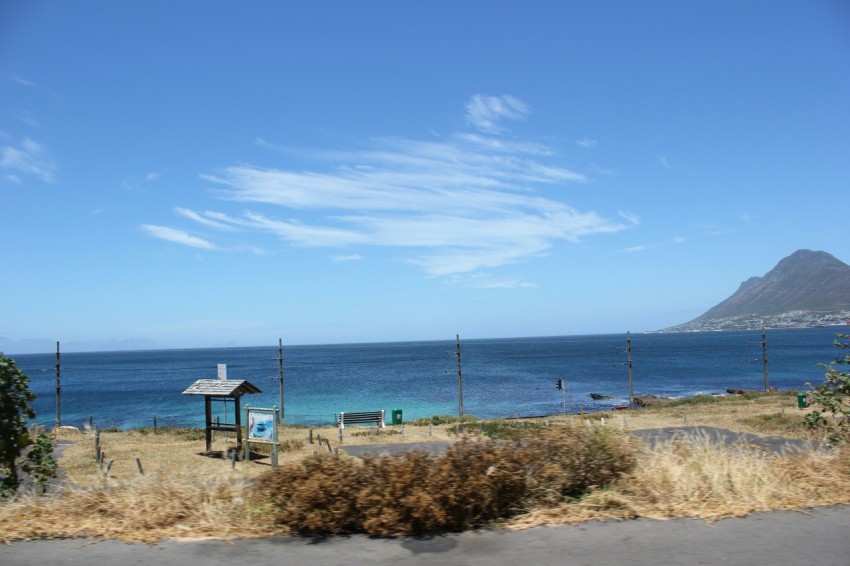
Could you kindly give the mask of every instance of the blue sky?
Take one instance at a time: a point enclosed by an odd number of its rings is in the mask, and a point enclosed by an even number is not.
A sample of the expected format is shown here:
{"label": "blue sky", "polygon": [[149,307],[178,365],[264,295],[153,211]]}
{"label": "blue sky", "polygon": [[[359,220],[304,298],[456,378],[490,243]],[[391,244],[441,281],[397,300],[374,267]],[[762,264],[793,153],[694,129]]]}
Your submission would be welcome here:
{"label": "blue sky", "polygon": [[143,339],[168,347],[320,343],[583,334],[660,329],[693,319],[799,248],[828,251],[846,263],[845,222],[850,174],[850,7],[843,1],[320,2],[6,1],[0,7],[0,185],[4,273],[0,287],[0,335],[14,341],[35,338],[62,342]]}

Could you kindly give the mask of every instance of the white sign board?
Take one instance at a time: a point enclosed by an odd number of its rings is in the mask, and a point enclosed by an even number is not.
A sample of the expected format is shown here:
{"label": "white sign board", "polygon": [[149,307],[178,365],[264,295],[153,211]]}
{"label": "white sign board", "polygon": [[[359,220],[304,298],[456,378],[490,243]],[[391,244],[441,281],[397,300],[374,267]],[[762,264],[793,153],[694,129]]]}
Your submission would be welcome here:
{"label": "white sign board", "polygon": [[226,364],[218,364],[217,367],[218,375],[218,379],[221,380],[227,380],[227,368]]}

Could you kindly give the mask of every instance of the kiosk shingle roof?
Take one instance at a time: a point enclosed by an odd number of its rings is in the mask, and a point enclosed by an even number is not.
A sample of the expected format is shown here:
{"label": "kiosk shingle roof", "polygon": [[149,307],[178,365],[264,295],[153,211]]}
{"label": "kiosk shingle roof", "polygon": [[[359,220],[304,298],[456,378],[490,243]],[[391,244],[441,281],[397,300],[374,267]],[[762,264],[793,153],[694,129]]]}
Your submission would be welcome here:
{"label": "kiosk shingle roof", "polygon": [[260,393],[261,390],[246,380],[229,380],[207,379],[199,379],[183,392],[184,395],[198,395],[222,397],[237,397],[245,394]]}

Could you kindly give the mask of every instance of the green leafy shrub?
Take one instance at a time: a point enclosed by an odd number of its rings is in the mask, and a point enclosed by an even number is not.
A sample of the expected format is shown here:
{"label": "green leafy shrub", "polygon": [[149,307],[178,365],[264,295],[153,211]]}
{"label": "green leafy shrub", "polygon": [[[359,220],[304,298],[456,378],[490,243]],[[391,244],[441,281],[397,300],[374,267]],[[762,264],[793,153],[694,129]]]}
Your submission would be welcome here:
{"label": "green leafy shrub", "polygon": [[804,419],[800,415],[790,412],[777,412],[766,414],[754,415],[743,418],[741,422],[759,431],[772,434],[793,434],[801,430],[804,426]]}
{"label": "green leafy shrub", "polygon": [[670,400],[670,401],[664,405],[667,407],[688,406],[717,403],[720,402],[720,398],[710,395],[697,395],[690,397],[686,397],[679,399]]}
{"label": "green leafy shrub", "polygon": [[0,354],[0,472],[3,476],[0,480],[0,496],[7,495],[16,491],[20,485],[19,470],[29,474],[36,485],[44,489],[49,478],[55,476],[56,464],[52,457],[52,440],[43,432],[36,434],[28,430],[27,423],[36,416],[30,405],[36,397],[28,388],[29,378],[17,366],[13,360]]}
{"label": "green leafy shrub", "polygon": [[351,429],[344,429],[347,431],[352,430],[348,433],[353,437],[370,437],[400,435],[401,433],[400,429],[395,429],[375,427],[363,428],[361,430]]}
{"label": "green leafy shrub", "polygon": [[321,534],[362,532],[373,535],[419,534],[461,530],[474,525],[484,524],[540,506],[556,505],[565,499],[579,497],[593,489],[604,487],[634,468],[635,458],[630,443],[620,434],[606,429],[560,427],[543,430],[532,438],[513,440],[463,440],[450,447],[445,455],[437,456],[417,451],[377,458],[367,457],[361,462],[324,455],[285,465],[263,476],[254,495],[258,500],[274,506],[276,522],[300,534]]}
{"label": "green leafy shrub", "polygon": [[32,479],[33,483],[42,493],[46,492],[49,479],[56,477],[56,473],[58,465],[53,456],[53,451],[54,445],[52,440],[45,432],[39,432],[35,438],[34,443],[30,446],[25,460],[22,467],[25,472],[29,474]]}
{"label": "green leafy shrub", "polygon": [[805,422],[809,427],[825,432],[827,439],[835,444],[847,441],[850,437],[850,371],[845,370],[842,366],[850,365],[850,336],[839,333],[834,343],[844,354],[829,364],[818,364],[826,369],[825,380],[807,394],[808,403],[816,409],[805,416]]}
{"label": "green leafy shrub", "polygon": [[478,422],[478,418],[472,415],[455,416],[451,415],[433,415],[435,416],[416,419],[408,423],[414,426],[440,425],[461,423],[473,423]]}

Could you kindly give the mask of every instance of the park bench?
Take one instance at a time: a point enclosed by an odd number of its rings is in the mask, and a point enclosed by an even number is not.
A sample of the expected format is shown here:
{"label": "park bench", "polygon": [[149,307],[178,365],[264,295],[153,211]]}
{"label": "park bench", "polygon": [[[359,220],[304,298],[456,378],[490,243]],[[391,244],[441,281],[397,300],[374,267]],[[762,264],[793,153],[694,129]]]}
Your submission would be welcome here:
{"label": "park bench", "polygon": [[380,425],[381,429],[385,427],[384,422],[384,410],[379,411],[363,412],[340,412],[337,416],[337,423],[340,429],[345,428],[345,425],[358,424],[367,424],[374,423]]}

